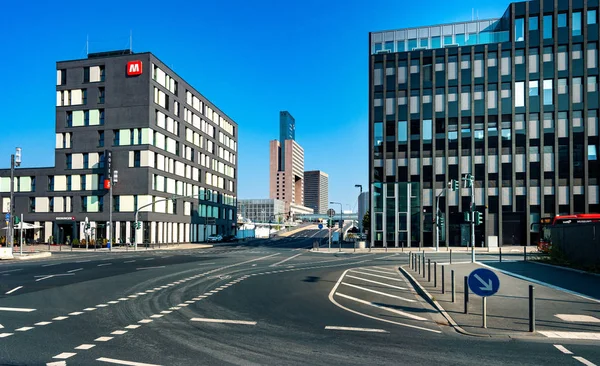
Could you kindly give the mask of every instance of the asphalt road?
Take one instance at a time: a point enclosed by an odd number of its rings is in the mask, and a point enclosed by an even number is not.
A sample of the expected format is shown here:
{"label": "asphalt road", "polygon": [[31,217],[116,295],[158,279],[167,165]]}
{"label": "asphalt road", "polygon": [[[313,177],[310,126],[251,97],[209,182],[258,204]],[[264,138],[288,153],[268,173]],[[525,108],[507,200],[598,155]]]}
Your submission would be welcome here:
{"label": "asphalt road", "polygon": [[397,270],[398,265],[408,263],[404,253],[347,253],[307,252],[315,240],[326,236],[327,230],[306,230],[288,237],[252,241],[200,250],[171,250],[130,253],[61,253],[46,260],[0,263],[0,365],[92,365],[96,364],[149,365],[256,365],[308,364],[363,365],[367,364],[532,365],[552,364],[581,365],[573,356],[582,357],[589,362],[600,363],[598,342],[569,340],[560,344],[574,354],[566,354],[544,339],[476,338],[458,335],[433,308],[419,296]]}

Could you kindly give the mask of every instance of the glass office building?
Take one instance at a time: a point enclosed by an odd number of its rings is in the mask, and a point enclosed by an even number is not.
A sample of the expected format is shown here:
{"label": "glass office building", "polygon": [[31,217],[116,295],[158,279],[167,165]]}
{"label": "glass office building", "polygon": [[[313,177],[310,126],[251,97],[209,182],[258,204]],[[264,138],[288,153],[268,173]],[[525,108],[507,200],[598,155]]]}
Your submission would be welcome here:
{"label": "glass office building", "polygon": [[552,0],[511,3],[501,18],[369,33],[369,125],[371,241],[374,246],[432,245],[434,241],[434,222],[437,196],[445,225],[441,229],[442,245],[465,245],[469,241],[470,229],[462,213],[469,210],[471,191],[463,187],[456,192],[445,190],[447,182],[468,173],[474,175],[474,195],[476,210],[484,214],[484,223],[476,227],[476,246],[491,243],[529,245],[537,241],[535,224],[543,217],[559,214],[600,212],[598,137],[598,1],[558,0],[557,7]]}

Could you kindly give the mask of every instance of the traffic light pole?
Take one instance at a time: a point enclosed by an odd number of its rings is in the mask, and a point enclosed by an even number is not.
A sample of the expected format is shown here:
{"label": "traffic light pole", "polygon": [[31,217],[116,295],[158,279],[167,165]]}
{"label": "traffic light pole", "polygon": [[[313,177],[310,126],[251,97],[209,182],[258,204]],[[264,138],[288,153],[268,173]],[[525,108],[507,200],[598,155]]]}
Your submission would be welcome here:
{"label": "traffic light pole", "polygon": [[440,217],[439,200],[442,195],[445,192],[446,188],[445,188],[437,195],[436,204],[436,217],[435,224],[436,228],[435,245],[436,251],[439,251],[439,244],[440,236],[439,238],[440,222]]}
{"label": "traffic light pole", "polygon": [[474,189],[474,177],[470,175],[471,200],[471,216],[470,214],[471,220],[471,262],[474,263],[475,261],[475,253],[474,249],[475,245],[475,212]]}
{"label": "traffic light pole", "polygon": [[10,191],[10,204],[9,211],[10,215],[9,226],[7,230],[7,235],[9,239],[6,244],[10,244],[11,249],[14,247],[14,189],[14,179],[15,159],[15,155],[11,153],[11,168]]}

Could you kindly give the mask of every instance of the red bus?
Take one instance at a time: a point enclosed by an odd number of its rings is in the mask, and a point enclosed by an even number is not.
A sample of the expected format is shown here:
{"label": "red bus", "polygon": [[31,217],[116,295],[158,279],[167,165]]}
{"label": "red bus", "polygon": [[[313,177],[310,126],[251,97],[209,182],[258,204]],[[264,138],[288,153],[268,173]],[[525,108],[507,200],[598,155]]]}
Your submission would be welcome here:
{"label": "red bus", "polygon": [[557,225],[561,225],[579,223],[583,223],[600,222],[600,214],[594,213],[592,214],[558,215],[552,218],[548,217],[541,219],[539,225],[539,240],[537,244],[539,251],[547,253],[551,248],[551,234],[550,227]]}

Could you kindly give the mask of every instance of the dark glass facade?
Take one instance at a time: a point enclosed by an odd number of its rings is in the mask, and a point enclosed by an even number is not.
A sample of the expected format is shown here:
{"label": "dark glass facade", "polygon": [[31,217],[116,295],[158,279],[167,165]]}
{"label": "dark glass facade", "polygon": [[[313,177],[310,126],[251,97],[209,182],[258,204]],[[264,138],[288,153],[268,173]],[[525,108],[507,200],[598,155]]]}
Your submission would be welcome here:
{"label": "dark glass facade", "polygon": [[[442,245],[466,245],[470,230],[461,213],[469,210],[470,194],[467,189],[443,192],[448,182],[470,172],[474,177],[476,209],[484,213],[484,224],[476,227],[476,246],[496,241],[500,244],[533,244],[536,240],[535,225],[541,217],[559,214],[600,212],[598,113],[598,1],[559,0],[556,8],[553,1],[533,1],[512,3],[501,18],[488,20],[370,33],[369,137],[372,228],[372,244],[394,246],[410,236],[410,245],[432,246],[434,239],[433,221],[437,198],[446,223],[441,233]],[[410,200],[400,198],[409,194]],[[399,229],[411,227],[408,232]]]}

